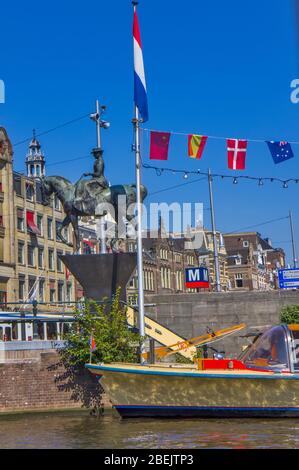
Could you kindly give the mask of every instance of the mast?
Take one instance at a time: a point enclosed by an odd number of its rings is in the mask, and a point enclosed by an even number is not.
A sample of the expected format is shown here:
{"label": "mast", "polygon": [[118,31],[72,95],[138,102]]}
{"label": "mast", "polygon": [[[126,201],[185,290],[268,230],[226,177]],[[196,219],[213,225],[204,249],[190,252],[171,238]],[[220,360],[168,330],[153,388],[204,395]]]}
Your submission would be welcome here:
{"label": "mast", "polygon": [[[133,149],[135,153],[135,165],[136,185],[137,221],[137,264],[138,286],[138,308],[139,330],[140,336],[145,337],[144,305],[143,271],[143,258],[142,235],[142,203],[140,186],[141,188],[141,166],[140,149],[139,126],[139,112],[135,102],[134,117],[132,121],[134,130],[134,142]],[[140,359],[141,365],[144,361],[142,354],[144,351],[144,345],[142,342],[140,349],[141,354]],[[133,1],[134,15],[135,13],[138,2]]]}
{"label": "mast", "polygon": [[218,247],[216,227],[215,221],[215,217],[214,204],[212,184],[213,179],[212,176],[210,168],[208,172],[209,193],[210,201],[211,223],[212,227],[213,245],[214,257],[215,283],[217,292],[221,292],[221,283],[219,266],[219,262]]}

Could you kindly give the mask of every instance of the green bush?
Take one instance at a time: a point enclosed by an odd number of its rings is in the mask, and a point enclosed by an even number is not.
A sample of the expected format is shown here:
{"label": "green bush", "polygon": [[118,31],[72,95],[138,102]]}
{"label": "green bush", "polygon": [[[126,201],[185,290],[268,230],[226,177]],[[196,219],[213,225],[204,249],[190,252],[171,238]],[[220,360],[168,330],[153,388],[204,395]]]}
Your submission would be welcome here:
{"label": "green bush", "polygon": [[281,323],[292,324],[299,324],[299,305],[292,305],[282,308],[280,315],[280,321]]}
{"label": "green bush", "polygon": [[90,361],[90,340],[92,335],[96,344],[96,349],[92,354],[92,362],[137,362],[139,349],[142,339],[137,333],[133,333],[128,327],[126,319],[126,307],[119,304],[119,297],[120,291],[118,291],[109,307],[105,304],[98,304],[93,301],[86,302],[85,307],[83,311],[76,311],[74,315],[76,320],[73,325],[70,331],[65,338],[67,342],[66,347],[61,350],[63,360],[69,365],[82,365]]}

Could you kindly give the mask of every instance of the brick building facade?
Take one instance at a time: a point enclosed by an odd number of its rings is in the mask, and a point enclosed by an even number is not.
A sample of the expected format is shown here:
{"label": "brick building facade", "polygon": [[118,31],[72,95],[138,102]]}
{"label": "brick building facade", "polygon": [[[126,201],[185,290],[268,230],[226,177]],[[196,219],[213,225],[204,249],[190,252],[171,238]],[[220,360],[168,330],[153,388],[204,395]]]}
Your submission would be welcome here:
{"label": "brick building facade", "polygon": [[228,268],[228,273],[230,281],[230,288],[238,290],[267,290],[277,288],[277,269],[285,267],[285,252],[280,248],[273,248],[269,239],[262,238],[260,232],[243,232],[223,235],[227,252]]}

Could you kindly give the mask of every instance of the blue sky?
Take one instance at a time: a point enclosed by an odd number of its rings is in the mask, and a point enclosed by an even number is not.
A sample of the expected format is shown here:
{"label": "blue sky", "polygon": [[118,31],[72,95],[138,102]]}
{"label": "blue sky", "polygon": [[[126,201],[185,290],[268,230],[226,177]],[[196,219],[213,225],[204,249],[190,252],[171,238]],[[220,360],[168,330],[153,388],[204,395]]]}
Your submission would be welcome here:
{"label": "blue sky", "polygon": [[[143,45],[150,117],[147,128],[238,138],[299,141],[299,104],[295,105],[290,102],[290,81],[299,77],[299,51],[293,0],[214,1],[192,0],[185,4],[175,0],[140,0],[139,19]],[[132,134],[131,118],[133,113],[132,10],[130,1],[116,0],[109,2],[90,0],[84,4],[75,0],[40,2],[30,0],[26,2],[6,2],[2,7],[2,25],[1,76],[6,86],[6,103],[0,106],[1,123],[7,130],[13,144],[31,135],[33,127],[40,132],[92,111],[97,97],[107,106],[106,118],[112,126],[103,136],[107,177],[113,184],[134,181],[134,157],[131,152]],[[289,208],[293,213],[299,239],[298,184],[283,190],[278,183],[268,183],[260,188],[253,182],[244,182],[234,185],[229,181],[215,180],[214,186],[217,227],[224,231],[231,231],[287,215]],[[95,143],[95,130],[91,121],[87,118],[40,138],[49,166],[47,174],[61,174],[74,181],[92,168],[92,157],[66,163],[54,164],[69,159],[88,156]],[[185,137],[173,137],[167,166],[192,170],[197,168],[232,174],[227,168],[225,141],[209,141],[200,163],[187,158]],[[249,143],[246,174],[256,176],[299,177],[299,145],[294,145],[295,159],[275,166],[264,143]],[[209,206],[206,180],[148,197],[148,202],[194,201]],[[288,224],[286,220],[257,228],[264,236],[268,236],[290,254],[290,236]],[[150,193],[184,182],[182,176],[166,175],[158,177],[148,170],[142,174]],[[23,172],[27,145],[23,144],[14,147],[14,168]],[[143,146],[143,159],[149,163],[147,145]],[[208,211],[205,211],[205,225],[210,226]]]}

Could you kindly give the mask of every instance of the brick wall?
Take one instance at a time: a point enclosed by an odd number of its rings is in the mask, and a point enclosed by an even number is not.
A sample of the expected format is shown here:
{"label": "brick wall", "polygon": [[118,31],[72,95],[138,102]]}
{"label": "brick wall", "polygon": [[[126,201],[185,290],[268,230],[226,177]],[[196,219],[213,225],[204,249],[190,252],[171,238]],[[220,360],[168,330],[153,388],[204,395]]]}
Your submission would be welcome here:
{"label": "brick wall", "polygon": [[109,400],[105,397],[99,384],[86,369],[77,370],[71,369],[66,369],[61,362],[61,358],[57,352],[47,352],[41,353],[39,358],[19,361],[17,360],[6,362],[0,364],[0,412],[46,410],[71,409],[86,407],[92,409],[102,406],[111,406]]}

